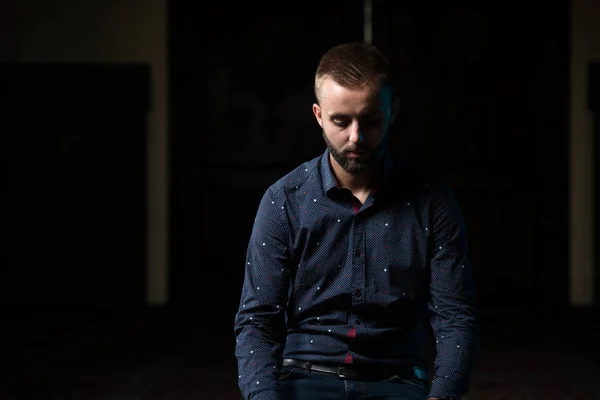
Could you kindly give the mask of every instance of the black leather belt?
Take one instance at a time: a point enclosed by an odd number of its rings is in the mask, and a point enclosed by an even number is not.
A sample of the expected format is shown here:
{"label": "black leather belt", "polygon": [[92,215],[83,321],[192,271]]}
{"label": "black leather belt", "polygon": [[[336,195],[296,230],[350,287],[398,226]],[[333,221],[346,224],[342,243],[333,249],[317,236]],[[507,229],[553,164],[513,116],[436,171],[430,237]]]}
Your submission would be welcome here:
{"label": "black leather belt", "polygon": [[313,372],[336,375],[341,378],[364,381],[377,381],[386,379],[395,376],[402,379],[419,379],[424,381],[428,381],[427,373],[425,369],[415,366],[380,366],[366,365],[362,366],[356,365],[351,366],[341,365],[332,365],[313,363],[306,361],[291,359],[283,359],[281,365],[287,367],[300,368],[309,372]]}

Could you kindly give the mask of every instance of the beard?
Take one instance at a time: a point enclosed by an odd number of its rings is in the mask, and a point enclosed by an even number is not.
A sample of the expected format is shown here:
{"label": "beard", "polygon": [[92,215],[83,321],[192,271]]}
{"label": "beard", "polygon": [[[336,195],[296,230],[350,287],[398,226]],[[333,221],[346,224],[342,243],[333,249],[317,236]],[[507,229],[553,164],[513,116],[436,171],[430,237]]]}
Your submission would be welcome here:
{"label": "beard", "polygon": [[345,171],[351,174],[362,174],[371,171],[377,164],[381,150],[386,145],[382,142],[376,152],[371,152],[363,158],[350,158],[346,156],[346,153],[356,151],[363,152],[358,148],[354,147],[345,149],[346,150],[337,149],[330,141],[327,137],[323,129],[322,134],[323,138],[332,157]]}

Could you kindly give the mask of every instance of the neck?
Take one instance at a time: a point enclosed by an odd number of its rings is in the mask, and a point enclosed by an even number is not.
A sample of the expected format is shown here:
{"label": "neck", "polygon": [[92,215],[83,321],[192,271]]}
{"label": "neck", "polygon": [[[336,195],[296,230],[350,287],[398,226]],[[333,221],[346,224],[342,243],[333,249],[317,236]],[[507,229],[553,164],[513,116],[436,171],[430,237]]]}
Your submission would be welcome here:
{"label": "neck", "polygon": [[366,172],[358,174],[351,174],[346,171],[335,161],[331,155],[329,155],[330,163],[339,186],[340,187],[349,189],[352,193],[368,192],[375,186],[377,179],[376,172],[379,166],[379,162],[375,168],[371,168]]}

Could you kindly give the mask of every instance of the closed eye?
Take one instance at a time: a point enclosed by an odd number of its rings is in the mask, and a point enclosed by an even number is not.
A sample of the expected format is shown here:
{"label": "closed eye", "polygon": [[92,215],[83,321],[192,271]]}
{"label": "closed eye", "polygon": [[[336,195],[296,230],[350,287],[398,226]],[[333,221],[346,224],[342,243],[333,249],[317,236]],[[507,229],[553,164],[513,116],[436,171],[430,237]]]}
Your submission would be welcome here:
{"label": "closed eye", "polygon": [[[378,125],[381,121],[381,116],[379,112],[373,113],[359,117],[360,122],[359,123],[364,126],[369,126],[369,127]],[[330,119],[335,126],[343,128],[348,126],[351,120],[349,118],[341,116],[334,116]]]}
{"label": "closed eye", "polygon": [[335,118],[331,120],[335,126],[341,127],[345,127],[348,125],[348,121],[344,119]]}
{"label": "closed eye", "polygon": [[368,126],[373,126],[379,124],[381,118],[380,115],[376,114],[377,115],[370,115],[361,120],[361,124],[364,124]]}

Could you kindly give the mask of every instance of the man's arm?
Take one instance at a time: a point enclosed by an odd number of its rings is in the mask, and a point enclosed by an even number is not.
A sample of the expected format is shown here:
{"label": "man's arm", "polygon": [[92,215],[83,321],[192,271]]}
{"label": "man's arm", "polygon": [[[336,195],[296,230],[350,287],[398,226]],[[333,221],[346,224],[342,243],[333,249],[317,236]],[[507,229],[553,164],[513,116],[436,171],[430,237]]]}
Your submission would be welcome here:
{"label": "man's arm", "polygon": [[431,299],[429,305],[431,313],[431,323],[436,343],[435,369],[430,392],[430,398],[452,397],[459,399],[468,389],[479,345],[478,312],[472,268],[467,253],[467,243],[463,218],[456,199],[450,188],[439,182],[434,188],[434,195],[431,209],[433,221],[432,233],[431,282]]}
{"label": "man's arm", "polygon": [[260,400],[279,400],[279,387],[276,376],[276,368],[284,347],[286,334],[285,313],[290,282],[289,265],[289,234],[287,226],[283,222],[281,210],[283,201],[277,201],[270,188],[262,198],[256,217],[247,251],[245,266],[245,275],[239,309],[235,318],[235,329],[236,343],[235,352],[238,362],[238,386],[245,399]]}

